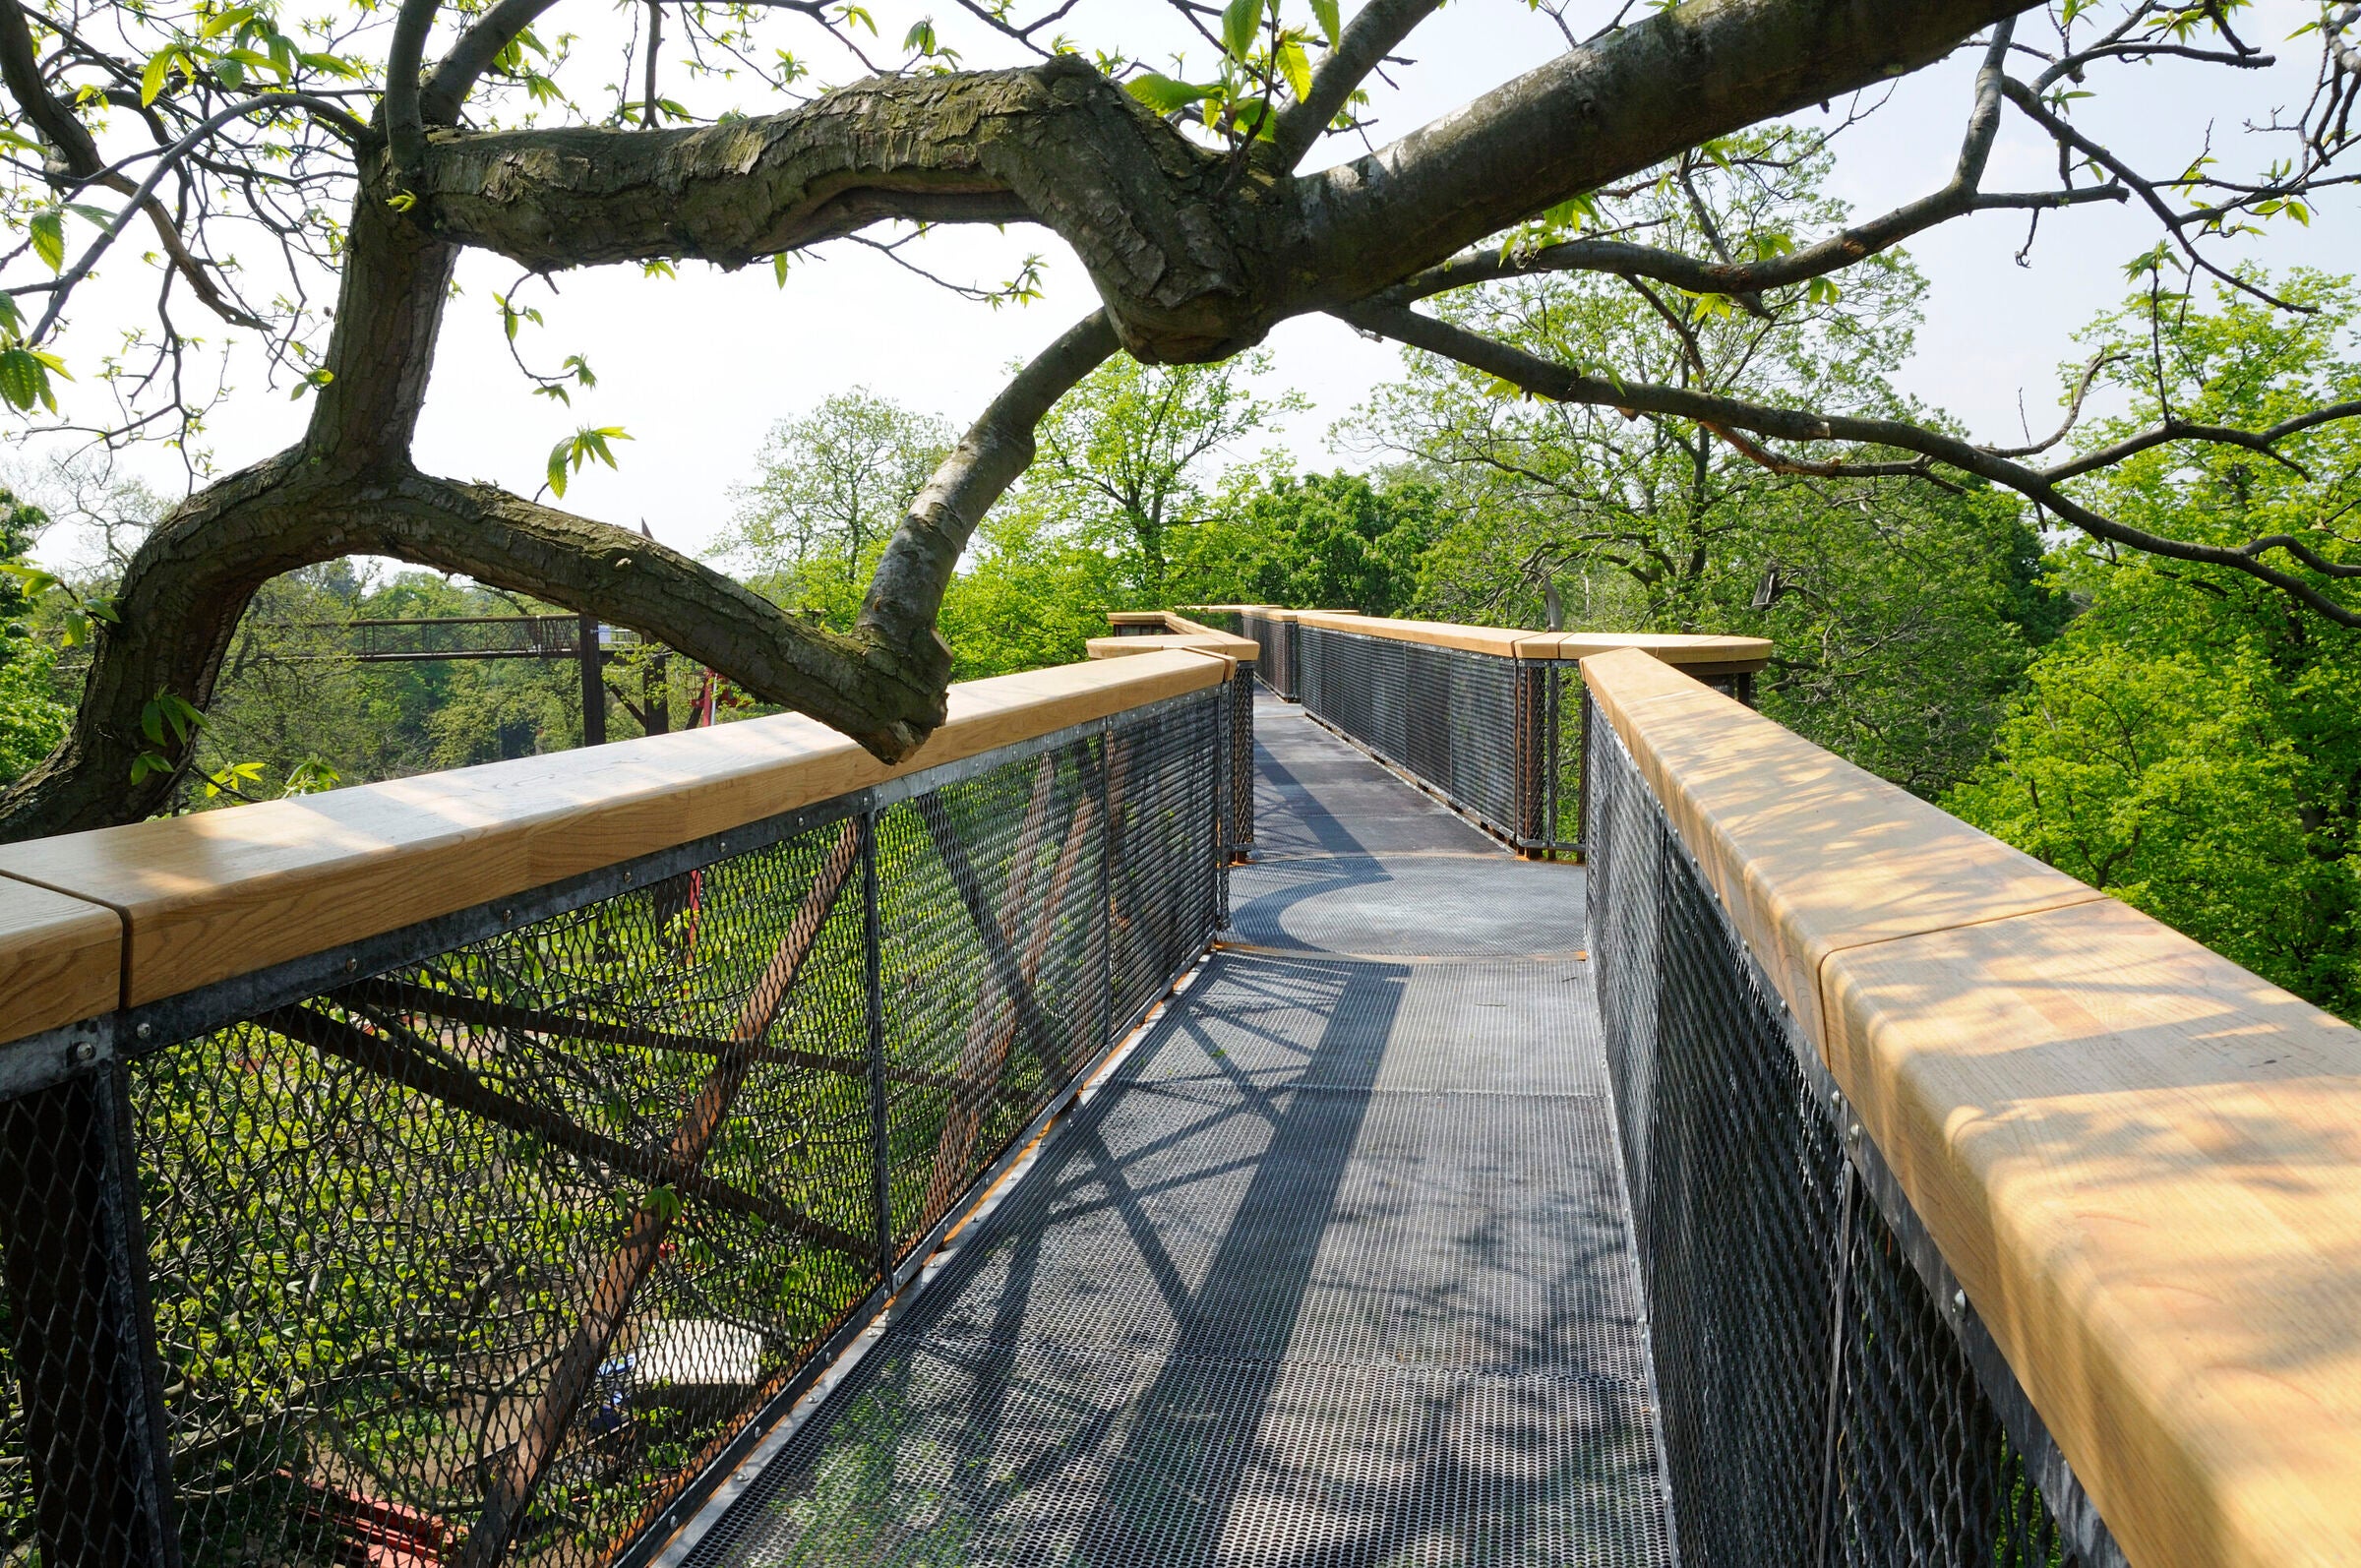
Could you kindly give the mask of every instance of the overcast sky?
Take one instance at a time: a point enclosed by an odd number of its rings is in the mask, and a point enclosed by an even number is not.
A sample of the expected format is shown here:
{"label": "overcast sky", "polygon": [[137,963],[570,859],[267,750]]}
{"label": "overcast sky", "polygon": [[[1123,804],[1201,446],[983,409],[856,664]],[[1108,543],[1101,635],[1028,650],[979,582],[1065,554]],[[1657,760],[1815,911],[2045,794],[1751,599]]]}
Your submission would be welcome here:
{"label": "overcast sky", "polygon": [[[642,279],[636,267],[562,275],[557,297],[535,294],[549,321],[519,342],[545,368],[572,351],[587,354],[601,385],[569,410],[534,395],[510,363],[490,295],[515,282],[515,267],[472,253],[462,263],[415,455],[428,470],[534,493],[549,447],[580,423],[625,427],[620,472],[585,469],[564,504],[696,552],[715,533],[768,425],[855,385],[965,425],[999,388],[1009,362],[1037,351],[1095,302],[1082,269],[1046,230],[944,230],[927,240],[920,258],[938,274],[997,283],[1035,251],[1047,258],[1045,298],[995,312],[935,287],[875,253],[844,244],[796,262],[782,289],[766,265],[729,275],[692,263],[674,280]],[[1908,248],[1932,285],[1916,353],[1899,378],[1907,391],[1962,419],[1979,439],[2017,438],[2021,396],[2030,425],[2043,434],[2056,417],[2057,370],[2076,329],[2124,293],[2124,262],[2155,243],[2156,231],[2139,211],[2100,206],[2048,216],[2027,268],[2013,261],[2026,231],[2021,214],[1991,213],[1932,230]],[[2077,105],[2078,121],[2155,172],[2188,160],[2211,138],[2226,166],[2239,167],[2245,126],[2281,107],[2298,113],[2311,85],[2315,43],[2284,40],[2317,7],[2270,0],[2241,16],[2249,39],[2281,50],[2279,69],[2243,75],[2186,64],[2108,76],[2100,97]],[[1518,0],[1459,0],[1414,34],[1376,135],[1381,143],[1444,112],[1564,47],[1556,26]],[[1891,103],[1841,141],[1835,191],[1865,214],[1940,186],[1954,163],[1974,61],[1966,55],[1895,85]],[[1272,333],[1273,383],[1301,389],[1312,401],[1280,438],[1302,465],[1324,468],[1357,460],[1329,448],[1329,431],[1399,365],[1398,353],[1321,318],[1285,323]],[[223,469],[263,457],[296,434],[304,408],[255,385],[215,418],[211,435]],[[2273,268],[2302,264],[2351,271],[2361,248],[2351,201],[2327,209],[2309,230],[2279,225],[2263,253]],[[1138,41],[1168,15],[1137,0],[1088,0],[1066,26],[1085,44],[1114,36],[1148,57],[1184,40]],[[2009,116],[1985,189],[2046,189],[2056,184],[2055,151]],[[96,353],[113,310],[153,286],[125,266],[100,297],[81,306],[69,352]],[[1011,58],[953,13],[939,18],[944,36],[978,66]],[[153,453],[130,461],[170,494],[182,488],[176,465]],[[1360,148],[1339,142],[1314,157],[1343,158]]]}

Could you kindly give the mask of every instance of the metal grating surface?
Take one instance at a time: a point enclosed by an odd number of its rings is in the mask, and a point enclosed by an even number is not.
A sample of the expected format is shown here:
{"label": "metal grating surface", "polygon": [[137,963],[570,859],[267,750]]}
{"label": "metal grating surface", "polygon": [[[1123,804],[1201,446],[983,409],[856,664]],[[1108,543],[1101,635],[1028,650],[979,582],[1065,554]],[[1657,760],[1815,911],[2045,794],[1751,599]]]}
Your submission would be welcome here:
{"label": "metal grating surface", "polygon": [[[1358,833],[1409,822],[1441,829],[1450,853],[1282,860],[1233,874],[1240,919],[1289,901],[1324,866],[1328,891],[1365,885],[1416,903],[1423,870],[1471,878],[1549,960],[1495,959],[1445,922],[1401,924],[1398,959],[1233,950],[1218,956],[877,1346],[696,1545],[692,1564],[1591,1564],[1654,1568],[1672,1561],[1600,1034],[1583,963],[1580,872],[1519,864],[1297,714],[1263,711],[1263,845],[1308,826],[1297,803],[1336,782],[1368,798],[1336,822]],[[1341,919],[1331,936],[1375,935]]]}

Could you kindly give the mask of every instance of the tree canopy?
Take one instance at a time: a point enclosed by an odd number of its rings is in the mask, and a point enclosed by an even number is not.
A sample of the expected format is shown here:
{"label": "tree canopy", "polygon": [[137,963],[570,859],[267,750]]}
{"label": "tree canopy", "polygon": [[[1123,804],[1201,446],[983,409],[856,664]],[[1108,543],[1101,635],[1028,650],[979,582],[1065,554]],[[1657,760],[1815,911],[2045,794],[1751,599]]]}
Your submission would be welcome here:
{"label": "tree canopy", "polygon": [[[10,250],[0,262],[0,395],[33,427],[186,443],[204,424],[215,335],[257,344],[310,419],[286,452],[198,488],[151,532],[96,619],[91,674],[66,740],[0,802],[0,833],[19,836],[120,820],[154,810],[195,730],[175,720],[212,704],[244,609],[271,578],[355,553],[397,557],[630,626],[894,757],[938,724],[953,659],[936,629],[962,559],[994,504],[1033,462],[1050,410],[1120,351],[1141,366],[1219,363],[1251,349],[1284,319],[1318,311],[1471,369],[1522,397],[1645,420],[1662,440],[1783,477],[1965,497],[1997,487],[2096,542],[2245,578],[2326,626],[2361,626],[2345,585],[2361,565],[2321,518],[2218,538],[2130,509],[2107,476],[2147,452],[2235,452],[2267,464],[2285,444],[2361,412],[2347,393],[2244,424],[2208,422],[2159,395],[2146,424],[2009,447],[1982,444],[1845,378],[1846,355],[1889,329],[1868,306],[1909,288],[1894,248],[1937,224],[2122,202],[2153,217],[2156,244],[2134,270],[2159,308],[2203,282],[2288,315],[2313,308],[2219,259],[2222,244],[2342,196],[2361,68],[2354,7],[2328,7],[2295,46],[2318,51],[2312,95],[2194,165],[2156,168],[2082,129],[2086,94],[2142,91],[2141,67],[2167,59],[2230,73],[2269,63],[2243,5],[2069,0],[2026,14],[2011,0],[1718,0],[1615,10],[1550,5],[1567,42],[1455,113],[1398,135],[1380,113],[1418,29],[1483,25],[1432,0],[1370,0],[1348,18],[1329,0],[1172,0],[1196,52],[1151,64],[1115,36],[1068,37],[1071,5],[961,0],[1013,64],[971,70],[928,22],[812,0],[646,0],[624,33],[572,34],[557,0],[404,0],[390,6],[0,0]],[[823,244],[878,244],[923,273],[912,244],[935,226],[1035,224],[1070,248],[1102,301],[1017,372],[937,464],[878,552],[847,627],[782,607],[711,566],[551,504],[622,433],[588,425],[549,454],[550,502],[424,473],[409,455],[459,252],[510,259],[526,274],[499,303],[510,328],[531,321],[533,279],[578,267],[775,264]],[[1981,58],[1950,179],[1889,211],[1853,215],[1818,194],[1832,140],[1779,122],[1966,49]],[[152,267],[155,305],[129,340],[100,349],[70,334],[77,294],[100,268]],[[1646,353],[1544,320],[1567,278],[1665,324]],[[1993,190],[1986,169],[2002,118],[2016,116],[2057,149],[2054,182]],[[1768,383],[1747,373],[1747,333],[1774,322],[1825,332],[1835,352]],[[518,367],[557,402],[594,382],[586,362],[534,363]],[[2020,553],[2021,537],[1970,526],[1966,505],[1947,549]],[[1031,270],[977,295],[979,309],[1033,292]],[[2091,379],[2141,374],[2138,357],[2092,361]]]}

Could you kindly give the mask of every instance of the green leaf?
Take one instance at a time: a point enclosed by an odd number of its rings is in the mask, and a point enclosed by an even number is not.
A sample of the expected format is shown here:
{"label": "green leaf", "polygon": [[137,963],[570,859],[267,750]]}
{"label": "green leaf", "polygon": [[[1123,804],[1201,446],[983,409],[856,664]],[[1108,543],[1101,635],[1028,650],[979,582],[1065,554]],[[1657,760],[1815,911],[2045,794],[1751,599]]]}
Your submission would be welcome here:
{"label": "green leaf", "polygon": [[1334,48],[1341,40],[1341,25],[1337,0],[1311,0],[1311,9],[1327,42]]}
{"label": "green leaf", "polygon": [[28,597],[37,598],[60,586],[60,579],[50,573],[22,562],[0,562],[0,573],[17,579]]}
{"label": "green leaf", "polygon": [[583,458],[583,452],[594,455],[612,469],[618,466],[608,443],[612,441],[628,441],[632,439],[622,427],[600,427],[586,430],[577,435],[575,463],[578,468]]}
{"label": "green leaf", "polygon": [[54,399],[41,357],[22,346],[0,350],[0,396],[16,409],[29,411],[37,403],[54,408]]}
{"label": "green leaf", "polygon": [[1249,56],[1265,10],[1266,0],[1229,0],[1222,17],[1222,36],[1225,48],[1232,58],[1243,63]]}
{"label": "green leaf", "polygon": [[184,747],[204,721],[204,715],[185,699],[165,690],[144,704],[140,721],[142,733],[152,743],[160,747],[164,744],[167,731],[175,744]]}
{"label": "green leaf", "polygon": [[921,19],[908,30],[902,44],[905,51],[922,55],[931,55],[936,52],[937,40],[935,29],[931,19]]}
{"label": "green leaf", "polygon": [[177,45],[167,45],[149,60],[143,74],[141,88],[141,105],[145,107],[152,104],[163,89],[176,59],[185,59],[184,51]]}
{"label": "green leaf", "polygon": [[335,788],[343,781],[335,768],[313,755],[306,758],[290,770],[280,793],[283,798],[322,792]]}
{"label": "green leaf", "polygon": [[546,469],[546,476],[550,488],[556,497],[563,498],[566,493],[568,478],[567,462],[574,447],[574,438],[561,439],[550,452]]}
{"label": "green leaf", "polygon": [[1124,86],[1134,97],[1159,115],[1169,114],[1212,95],[1215,89],[1188,84],[1153,72],[1131,79]]}
{"label": "green leaf", "polygon": [[778,287],[784,288],[790,268],[790,258],[787,252],[782,251],[775,254],[773,260],[774,276]]}
{"label": "green leaf", "polygon": [[37,212],[30,220],[30,227],[32,246],[36,255],[45,263],[53,273],[63,271],[64,243],[61,211],[53,209]]}
{"label": "green leaf", "polygon": [[1307,100],[1311,90],[1311,70],[1305,50],[1299,40],[1290,36],[1282,41],[1277,51],[1276,61],[1281,75],[1299,102]]}
{"label": "green leaf", "polygon": [[224,11],[207,21],[198,34],[201,40],[213,38],[255,16],[255,9],[250,6],[239,6]]}

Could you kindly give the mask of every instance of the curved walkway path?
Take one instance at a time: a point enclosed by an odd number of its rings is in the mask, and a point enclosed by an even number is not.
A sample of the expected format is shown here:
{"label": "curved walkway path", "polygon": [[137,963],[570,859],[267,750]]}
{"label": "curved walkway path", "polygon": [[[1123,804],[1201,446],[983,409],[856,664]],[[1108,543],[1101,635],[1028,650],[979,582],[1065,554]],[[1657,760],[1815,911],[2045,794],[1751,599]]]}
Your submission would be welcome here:
{"label": "curved walkway path", "polygon": [[1067,1118],[842,1382],[784,1442],[767,1443],[692,1549],[665,1554],[693,1565],[1215,1565],[1268,1568],[1600,1564],[1648,1568],[1670,1563],[1635,1274],[1584,939],[1581,871],[1522,862],[1302,714],[1265,697],[1258,709],[1258,861],[1233,873],[1234,931],[1099,1090]]}

